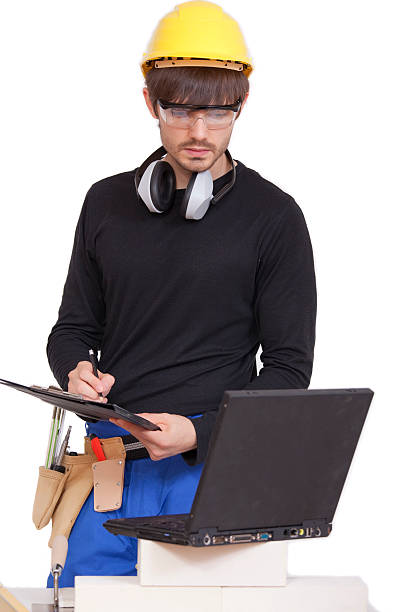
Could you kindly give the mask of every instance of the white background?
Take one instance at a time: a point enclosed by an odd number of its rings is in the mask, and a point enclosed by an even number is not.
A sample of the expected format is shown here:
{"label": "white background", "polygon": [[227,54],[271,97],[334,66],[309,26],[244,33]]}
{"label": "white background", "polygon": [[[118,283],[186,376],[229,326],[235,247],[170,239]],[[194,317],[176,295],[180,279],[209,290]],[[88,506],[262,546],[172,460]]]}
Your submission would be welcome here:
{"label": "white background", "polygon": [[[371,602],[382,612],[405,610],[407,483],[406,433],[408,425],[406,395],[406,262],[407,150],[406,19],[404,2],[287,0],[273,2],[226,0],[221,5],[240,22],[255,65],[248,103],[234,129],[230,147],[232,155],[292,195],[304,211],[314,249],[318,291],[317,335],[314,370],[310,388],[371,387],[376,394],[336,513],[333,534],[326,540],[290,543],[289,571],[298,575],[360,575],[368,584]],[[2,2],[0,19],[1,83],[1,224],[0,377],[28,384],[53,384],[45,349],[51,326],[55,323],[69,262],[76,223],[86,191],[95,180],[138,166],[160,143],[156,121],[148,114],[142,95],[143,79],[138,63],[158,19],[173,8],[174,2],[158,0],[151,4],[125,1],[53,1]],[[0,436],[0,581],[10,586],[43,586],[49,568],[48,527],[37,533],[30,519],[38,467],[44,461],[51,408],[3,386],[0,390],[1,431]],[[74,428],[71,448],[81,447],[83,422],[72,416]]]}

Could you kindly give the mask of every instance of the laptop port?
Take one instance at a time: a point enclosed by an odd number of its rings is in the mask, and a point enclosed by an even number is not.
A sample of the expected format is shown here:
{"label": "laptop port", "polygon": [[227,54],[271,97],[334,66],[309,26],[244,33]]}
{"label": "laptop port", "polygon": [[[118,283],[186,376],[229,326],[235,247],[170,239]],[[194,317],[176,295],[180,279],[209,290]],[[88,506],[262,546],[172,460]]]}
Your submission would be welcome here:
{"label": "laptop port", "polygon": [[238,534],[234,535],[231,535],[229,539],[230,543],[245,543],[252,542],[254,538],[255,537],[251,535],[253,534]]}
{"label": "laptop port", "polygon": [[211,544],[211,536],[210,538],[209,534],[206,534],[203,539],[203,543],[206,547],[207,546]]}
{"label": "laptop port", "polygon": [[305,531],[305,536],[306,538],[311,537],[312,533],[312,529],[310,528],[306,528]]}
{"label": "laptop port", "polygon": [[226,539],[225,536],[213,536],[212,539],[212,543],[215,544],[224,544]]}
{"label": "laptop port", "polygon": [[257,541],[268,541],[270,537],[268,533],[257,533],[256,537]]}
{"label": "laptop port", "polygon": [[299,534],[298,529],[291,529],[290,532],[290,537],[298,537]]}
{"label": "laptop port", "polygon": [[317,537],[321,536],[321,532],[320,528],[315,528],[313,531],[315,537]]}

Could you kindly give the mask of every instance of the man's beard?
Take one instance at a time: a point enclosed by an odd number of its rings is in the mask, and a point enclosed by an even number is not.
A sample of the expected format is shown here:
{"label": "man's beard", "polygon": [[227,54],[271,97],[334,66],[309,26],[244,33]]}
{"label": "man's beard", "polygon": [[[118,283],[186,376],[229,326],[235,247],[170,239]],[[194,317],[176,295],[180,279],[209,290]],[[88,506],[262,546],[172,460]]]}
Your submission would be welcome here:
{"label": "man's beard", "polygon": [[[173,147],[167,147],[161,128],[160,122],[158,126],[159,127],[162,143],[167,152],[179,166],[182,169],[187,172],[203,172],[210,169],[219,159],[225,152],[225,150],[228,146],[229,140],[225,143],[225,147],[222,145],[220,149],[214,149],[213,145],[208,146],[206,143],[194,143],[186,141],[186,143],[180,144],[177,149],[173,149]],[[199,156],[195,158],[191,157],[189,162],[187,162],[183,159],[181,157],[182,150],[189,147],[196,148],[208,149],[211,155],[209,160],[205,160]]]}
{"label": "man's beard", "polygon": [[175,150],[174,152],[170,150],[164,145],[168,153],[182,169],[188,172],[203,172],[210,169],[218,160],[224,154],[224,150],[216,150],[210,149],[210,160],[205,160],[201,157],[194,158],[193,156],[187,161],[180,156],[181,150]]}
{"label": "man's beard", "polygon": [[213,157],[214,153],[211,152],[211,160],[204,160],[200,157],[191,157],[187,163],[180,159],[176,152],[175,156],[171,153],[170,153],[180,167],[187,171],[192,172],[203,172],[210,169],[214,165],[217,160],[222,154],[222,152],[217,152],[217,157]]}

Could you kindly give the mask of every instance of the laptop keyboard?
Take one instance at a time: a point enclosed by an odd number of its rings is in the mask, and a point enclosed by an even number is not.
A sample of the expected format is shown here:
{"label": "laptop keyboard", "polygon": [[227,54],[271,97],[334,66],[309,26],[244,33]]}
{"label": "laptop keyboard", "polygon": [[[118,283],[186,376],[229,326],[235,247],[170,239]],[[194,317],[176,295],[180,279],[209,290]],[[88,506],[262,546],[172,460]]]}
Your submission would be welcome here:
{"label": "laptop keyboard", "polygon": [[142,516],[137,519],[137,527],[147,526],[159,527],[157,528],[173,531],[184,531],[185,525],[187,520],[189,516],[187,513],[183,515],[174,515],[165,517],[161,516],[148,517],[148,519],[144,520]]}

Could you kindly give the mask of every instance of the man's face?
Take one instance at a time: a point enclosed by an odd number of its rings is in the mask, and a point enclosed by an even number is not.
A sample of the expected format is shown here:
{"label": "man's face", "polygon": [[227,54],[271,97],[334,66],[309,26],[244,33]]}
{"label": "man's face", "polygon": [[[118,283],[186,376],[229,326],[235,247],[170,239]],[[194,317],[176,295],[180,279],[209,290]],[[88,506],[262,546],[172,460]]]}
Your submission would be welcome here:
{"label": "man's face", "polygon": [[[226,128],[218,129],[208,129],[203,118],[198,118],[190,127],[181,129],[168,125],[159,114],[159,126],[162,143],[169,155],[186,171],[202,172],[212,167],[217,160],[223,155],[228,146],[233,129],[234,123]],[[144,88],[143,91],[147,104],[152,115],[157,118],[150,101],[147,88]]]}

